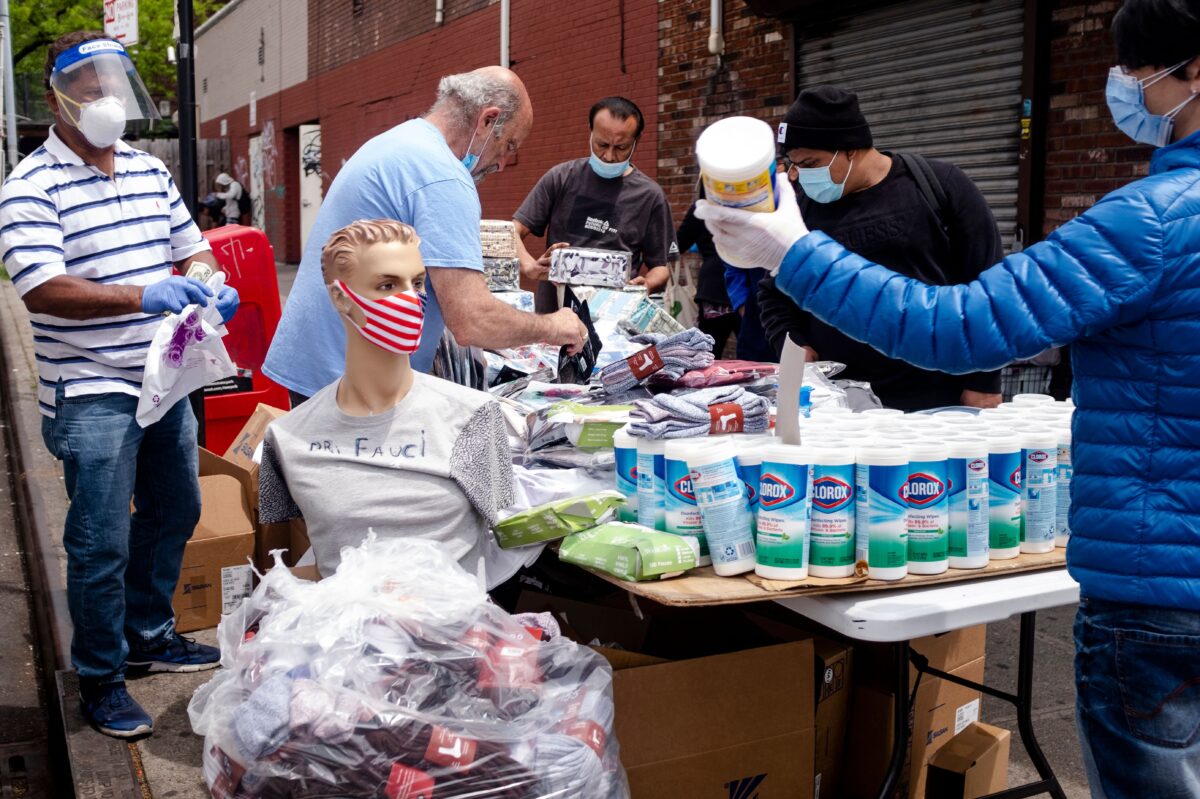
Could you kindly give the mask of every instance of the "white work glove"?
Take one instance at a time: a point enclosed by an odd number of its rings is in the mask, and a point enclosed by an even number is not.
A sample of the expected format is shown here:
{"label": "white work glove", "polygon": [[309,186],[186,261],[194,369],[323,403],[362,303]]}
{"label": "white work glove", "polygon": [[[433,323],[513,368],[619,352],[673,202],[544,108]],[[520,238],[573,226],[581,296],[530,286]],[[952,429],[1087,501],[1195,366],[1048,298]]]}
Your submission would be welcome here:
{"label": "white work glove", "polygon": [[757,212],[725,207],[702,199],[698,201],[695,215],[704,220],[713,237],[720,259],[733,266],[743,268],[767,268],[774,274],[792,245],[809,232],[799,210],[793,188],[785,173],[775,173],[776,211],[769,213]]}

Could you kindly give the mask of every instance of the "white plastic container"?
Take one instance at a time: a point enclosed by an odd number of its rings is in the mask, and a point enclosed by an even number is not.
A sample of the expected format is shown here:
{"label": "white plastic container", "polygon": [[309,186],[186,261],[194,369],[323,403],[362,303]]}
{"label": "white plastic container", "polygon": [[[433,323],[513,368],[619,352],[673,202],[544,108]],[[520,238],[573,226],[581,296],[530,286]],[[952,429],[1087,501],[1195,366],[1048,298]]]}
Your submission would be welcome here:
{"label": "white plastic container", "polygon": [[1020,549],[1021,553],[1044,553],[1053,551],[1055,546],[1057,506],[1056,477],[1057,465],[1058,435],[1056,431],[1049,429],[1024,430],[1020,436],[1023,453],[1021,482],[1022,486],[1022,538]]}
{"label": "white plastic container", "polygon": [[1069,516],[1071,502],[1070,489],[1073,476],[1072,451],[1072,432],[1070,427],[1061,427],[1056,430],[1058,437],[1058,448],[1056,482],[1056,496],[1057,502],[1055,547],[1067,547],[1070,535]]}
{"label": "white plastic container", "polygon": [[945,444],[930,440],[918,440],[908,445],[909,473],[904,493],[908,506],[907,518],[908,532],[908,572],[912,574],[940,574],[948,569],[949,500],[948,453]]}
{"label": "white plastic container", "polygon": [[888,442],[883,444],[865,446],[856,450],[856,560],[867,562],[869,578],[881,580],[900,580],[908,574],[907,507],[903,494],[908,475],[908,449],[901,444]]}
{"label": "white plastic container", "polygon": [[983,438],[961,438],[948,441],[947,445],[950,494],[949,503],[949,567],[953,569],[977,569],[986,567],[989,561],[989,510],[988,441]]}
{"label": "white plastic container", "polygon": [[860,412],[858,415],[872,419],[901,417],[905,415],[902,410],[890,408],[872,408]]}
{"label": "white plastic container", "polygon": [[[708,126],[701,134],[696,145],[696,153],[706,197],[710,201],[724,206],[762,212],[771,212],[775,210],[773,177],[775,172],[776,156],[775,134],[770,125],[759,119],[743,116],[735,116],[720,120]],[[750,267],[756,264],[739,263],[722,254],[722,259],[737,266]]]}
{"label": "white plastic container", "polygon": [[689,457],[692,481],[714,570],[718,576],[733,576],[755,570],[755,545],[750,523],[745,486],[737,471],[735,454],[729,446],[710,446],[695,450]]}
{"label": "white plastic container", "polygon": [[773,436],[747,436],[738,442],[736,458],[737,469],[745,487],[747,499],[747,509],[750,515],[752,533],[756,533],[756,518],[759,500],[758,494],[764,448],[778,442]]}
{"label": "white plastic container", "polygon": [[809,564],[809,574],[814,577],[837,578],[854,576],[855,570],[855,494],[856,466],[855,449],[850,446],[812,446],[812,474]]}
{"label": "white plastic container", "polygon": [[1015,395],[1012,399],[1012,404],[1020,406],[1027,405],[1032,405],[1051,404],[1055,403],[1055,399],[1051,396],[1043,394],[1026,393]]}
{"label": "white plastic container", "polygon": [[665,531],[665,443],[661,440],[637,438],[638,516],[638,524],[660,531]]}
{"label": "white plastic container", "polygon": [[618,520],[625,522],[637,522],[638,496],[637,465],[637,438],[630,435],[627,427],[614,432],[614,449],[616,480],[616,489],[625,496],[625,504],[618,510]]}
{"label": "white plastic container", "polygon": [[710,444],[707,438],[666,441],[664,449],[664,514],[665,532],[694,539],[699,555],[698,566],[706,566],[711,564],[699,508],[696,502],[688,460],[689,456],[699,448]]}
{"label": "white plastic container", "polygon": [[1022,471],[1022,452],[1020,440],[1011,430],[995,430],[988,434],[989,506],[989,560],[1002,560],[1016,558],[1020,552],[1022,509],[1021,475]]}
{"label": "white plastic container", "polygon": [[802,580],[809,575],[809,525],[811,514],[812,451],[808,447],[779,444],[764,448],[760,482],[756,543],[757,551],[755,573],[767,579]]}

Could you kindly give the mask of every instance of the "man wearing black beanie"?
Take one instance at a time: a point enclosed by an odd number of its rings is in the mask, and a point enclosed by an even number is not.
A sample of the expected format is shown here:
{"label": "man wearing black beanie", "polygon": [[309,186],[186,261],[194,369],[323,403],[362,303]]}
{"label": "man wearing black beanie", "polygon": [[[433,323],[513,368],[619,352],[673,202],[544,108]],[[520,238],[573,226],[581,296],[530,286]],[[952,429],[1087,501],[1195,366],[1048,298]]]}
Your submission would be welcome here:
{"label": "man wearing black beanie", "polygon": [[[801,92],[779,125],[777,138],[789,178],[798,185],[797,195],[803,217],[812,230],[821,230],[847,248],[903,274],[937,286],[968,282],[1003,256],[999,232],[982,193],[960,169],[948,163],[875,150],[871,131],[853,92],[830,86],[818,86]],[[808,349],[810,357],[846,363],[843,378],[869,382],[885,406],[911,411],[958,404],[980,407],[996,406],[1001,401],[999,372],[953,375],[925,370],[885,356],[869,346],[852,339],[798,307],[767,278],[758,285],[763,328],[778,353],[787,337]]]}

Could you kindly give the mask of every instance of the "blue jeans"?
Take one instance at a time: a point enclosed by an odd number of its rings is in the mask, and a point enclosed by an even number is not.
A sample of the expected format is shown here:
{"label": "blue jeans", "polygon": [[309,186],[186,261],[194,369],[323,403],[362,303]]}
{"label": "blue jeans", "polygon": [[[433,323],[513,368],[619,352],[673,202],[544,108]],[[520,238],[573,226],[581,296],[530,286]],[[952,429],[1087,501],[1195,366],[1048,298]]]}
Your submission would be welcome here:
{"label": "blue jeans", "polygon": [[56,397],[56,419],[43,418],[42,432],[47,448],[63,463],[65,482],[70,503],[65,526],[68,602],[74,628],[70,657],[80,677],[106,681],[122,678],[128,652],[152,650],[174,634],[172,599],[180,573],[185,546],[200,516],[195,416],[186,400],[178,403],[159,421],[144,429],[135,422],[137,397],[115,393],[65,398],[60,384]]}
{"label": "blue jeans", "polygon": [[1092,794],[1101,799],[1134,799],[1200,796],[1200,612],[1138,606],[1083,599],[1075,621],[1077,706],[1077,722]]}

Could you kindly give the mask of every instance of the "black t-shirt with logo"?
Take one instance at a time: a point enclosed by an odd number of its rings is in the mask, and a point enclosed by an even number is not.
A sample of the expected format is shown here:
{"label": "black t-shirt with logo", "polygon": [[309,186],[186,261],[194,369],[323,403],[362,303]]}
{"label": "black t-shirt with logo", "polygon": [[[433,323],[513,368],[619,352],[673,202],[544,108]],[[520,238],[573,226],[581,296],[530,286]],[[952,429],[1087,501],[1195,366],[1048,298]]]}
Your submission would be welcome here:
{"label": "black t-shirt with logo", "polygon": [[[513,216],[536,236],[546,236],[547,246],[561,241],[575,247],[628,251],[632,254],[632,272],[627,278],[635,277],[643,264],[650,266],[667,265],[678,257],[671,214],[664,193],[657,183],[636,168],[626,176],[612,179],[600,178],[590,167],[588,157],[557,164],[544,174]],[[557,304],[555,291],[549,283],[538,286],[537,305],[539,312],[553,311]]]}

